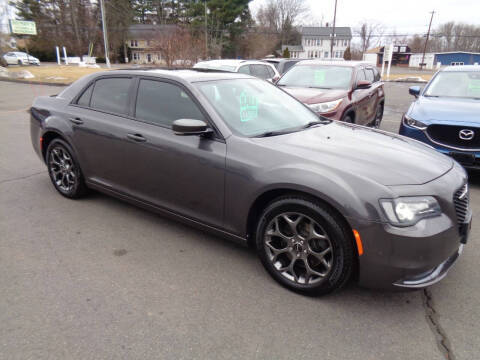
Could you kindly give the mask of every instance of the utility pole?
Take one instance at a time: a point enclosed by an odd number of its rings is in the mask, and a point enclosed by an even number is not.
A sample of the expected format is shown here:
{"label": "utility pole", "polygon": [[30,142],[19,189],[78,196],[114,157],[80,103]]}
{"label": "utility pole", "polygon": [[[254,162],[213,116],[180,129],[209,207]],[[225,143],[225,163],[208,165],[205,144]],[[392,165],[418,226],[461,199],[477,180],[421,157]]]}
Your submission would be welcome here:
{"label": "utility pole", "polygon": [[429,39],[431,27],[432,22],[435,11],[432,11],[431,13],[431,17],[430,21],[426,38],[423,51],[422,60],[420,64],[420,68],[422,71],[424,64],[425,56],[427,45]]}
{"label": "utility pole", "polygon": [[204,2],[205,8],[205,59],[203,60],[207,60],[208,58],[208,35],[207,18],[207,0],[205,0],[205,4]]}
{"label": "utility pole", "polygon": [[107,29],[105,19],[105,15],[104,0],[100,0],[102,23],[104,41],[105,55],[106,64],[109,69],[111,67],[109,57],[108,46],[108,42]]}
{"label": "utility pole", "polygon": [[333,20],[333,24],[331,38],[330,54],[330,58],[333,58],[333,50],[335,38],[335,30],[336,18],[337,0],[335,0],[334,16]]}

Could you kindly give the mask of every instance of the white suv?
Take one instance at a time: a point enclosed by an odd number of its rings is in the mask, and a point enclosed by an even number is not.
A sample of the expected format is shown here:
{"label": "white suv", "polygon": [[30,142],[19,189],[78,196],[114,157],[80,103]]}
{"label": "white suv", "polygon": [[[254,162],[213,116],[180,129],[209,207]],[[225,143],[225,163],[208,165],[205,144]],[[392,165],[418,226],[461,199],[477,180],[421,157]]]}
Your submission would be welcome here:
{"label": "white suv", "polygon": [[222,70],[220,71],[237,72],[247,74],[273,82],[277,81],[280,77],[280,75],[274,66],[268,63],[262,61],[248,60],[211,60],[209,61],[203,61],[194,65],[193,68],[201,69]]}
{"label": "white suv", "polygon": [[8,65],[40,65],[40,63],[39,59],[27,54],[28,53],[22,52],[9,52],[2,56],[7,64]]}

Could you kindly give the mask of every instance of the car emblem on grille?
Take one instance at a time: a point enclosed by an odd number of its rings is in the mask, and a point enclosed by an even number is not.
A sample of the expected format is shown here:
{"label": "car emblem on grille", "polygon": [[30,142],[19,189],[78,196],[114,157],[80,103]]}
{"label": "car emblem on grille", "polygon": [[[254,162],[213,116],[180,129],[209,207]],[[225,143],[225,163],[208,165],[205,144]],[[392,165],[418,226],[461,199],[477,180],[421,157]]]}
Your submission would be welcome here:
{"label": "car emblem on grille", "polygon": [[475,132],[472,130],[467,129],[463,129],[459,131],[459,138],[463,140],[470,140],[474,138]]}

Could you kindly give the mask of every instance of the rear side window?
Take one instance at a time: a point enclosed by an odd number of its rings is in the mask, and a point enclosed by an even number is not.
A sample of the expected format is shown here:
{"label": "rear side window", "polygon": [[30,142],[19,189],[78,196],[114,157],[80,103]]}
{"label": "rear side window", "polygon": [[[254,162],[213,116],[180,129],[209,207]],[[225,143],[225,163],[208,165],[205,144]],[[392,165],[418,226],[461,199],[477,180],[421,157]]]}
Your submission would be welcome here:
{"label": "rear side window", "polygon": [[271,67],[267,66],[265,66],[267,70],[267,71],[269,74],[269,78],[273,78],[275,75],[275,73]]}
{"label": "rear side window", "polygon": [[90,107],[103,111],[121,114],[126,114],[128,113],[127,109],[129,90],[131,82],[131,78],[106,78],[104,79],[100,79],[96,81],[93,89],[93,93],[91,98]]}
{"label": "rear side window", "polygon": [[87,88],[79,98],[76,104],[87,107],[90,105],[90,100],[93,89],[93,84]]}
{"label": "rear side window", "polygon": [[167,127],[171,127],[174,120],[181,119],[193,119],[206,121],[204,116],[189,95],[178,86],[170,83],[158,81],[142,79],[139,85],[136,105],[135,116],[137,119]]}
{"label": "rear side window", "polygon": [[270,78],[270,76],[266,66],[262,65],[251,65],[251,67],[252,75],[258,77],[262,79],[266,79]]}
{"label": "rear side window", "polygon": [[241,66],[238,70],[239,73],[250,74],[250,72],[249,65],[243,65],[245,66]]}
{"label": "rear side window", "polygon": [[365,68],[366,80],[371,82],[371,83],[375,82],[375,78],[373,70],[374,69],[368,68],[366,70]]}
{"label": "rear side window", "polygon": [[359,81],[366,80],[366,77],[363,69],[361,67],[359,70],[358,68],[357,75],[357,80],[356,80],[358,84]]}

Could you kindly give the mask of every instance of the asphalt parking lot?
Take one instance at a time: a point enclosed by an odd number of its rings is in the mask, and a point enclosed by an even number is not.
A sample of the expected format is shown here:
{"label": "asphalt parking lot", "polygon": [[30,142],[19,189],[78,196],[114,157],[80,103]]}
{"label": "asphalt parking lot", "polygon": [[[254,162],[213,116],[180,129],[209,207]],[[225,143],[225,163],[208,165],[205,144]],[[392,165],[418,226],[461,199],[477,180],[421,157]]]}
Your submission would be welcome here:
{"label": "asphalt parking lot", "polygon": [[[445,359],[470,360],[480,358],[480,285],[477,263],[480,253],[480,226],[476,218],[480,209],[480,176],[471,174],[471,202],[474,214],[471,237],[462,257],[444,280],[425,291],[394,293],[366,290],[352,284],[340,293],[321,298],[303,297],[283,289],[268,276],[252,251],[229,242],[97,193],[78,201],[67,200],[56,193],[48,177],[45,167],[36,156],[30,142],[28,108],[35,96],[59,93],[59,87],[0,82],[0,359],[356,359],[368,360],[389,359]],[[411,102],[407,84],[389,82],[386,86],[386,107],[382,129],[397,132],[401,115]]]}

